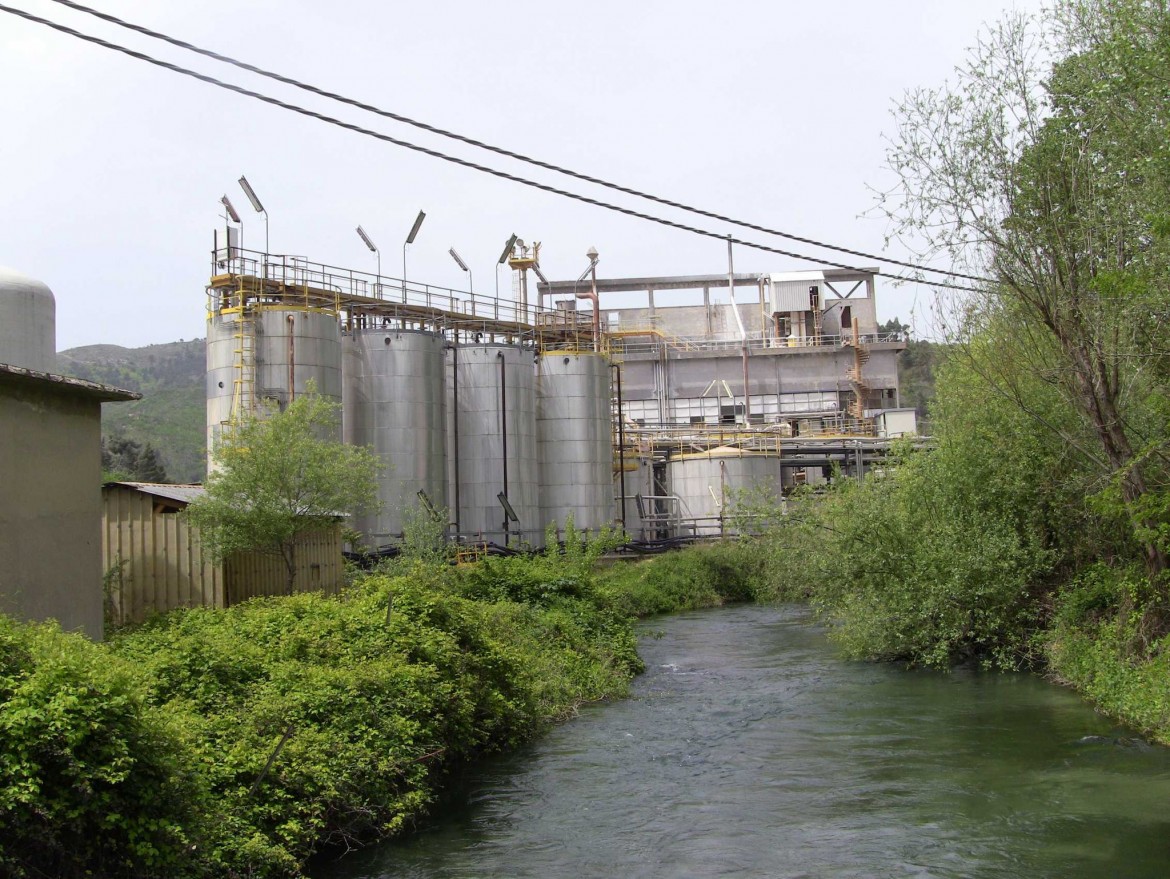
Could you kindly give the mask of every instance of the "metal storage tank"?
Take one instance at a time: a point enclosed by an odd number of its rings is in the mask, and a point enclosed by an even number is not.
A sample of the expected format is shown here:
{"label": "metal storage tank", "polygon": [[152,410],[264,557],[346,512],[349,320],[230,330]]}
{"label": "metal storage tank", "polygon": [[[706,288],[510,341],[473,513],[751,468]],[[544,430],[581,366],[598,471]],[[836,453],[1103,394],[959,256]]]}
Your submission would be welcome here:
{"label": "metal storage tank", "polygon": [[695,533],[701,535],[715,535],[731,532],[731,525],[722,519],[734,506],[734,492],[755,487],[769,490],[778,498],[782,495],[781,456],[768,452],[749,451],[725,446],[698,453],[679,455],[667,462],[667,475],[671,492],[679,498],[684,518],[689,517],[695,519]]}
{"label": "metal storage tank", "polygon": [[606,357],[592,352],[578,353],[552,352],[538,357],[537,427],[542,528],[554,524],[562,529],[571,514],[576,528],[596,530],[614,521],[613,450],[609,365]]}
{"label": "metal storage tank", "polygon": [[314,381],[319,394],[339,403],[342,395],[341,342],[337,314],[331,310],[316,308],[298,308],[285,305],[252,305],[247,313],[228,307],[209,313],[207,338],[207,433],[209,468],[215,443],[225,423],[242,414],[260,411],[264,401],[270,401],[283,408],[296,395],[305,393],[310,381]]}
{"label": "metal storage tank", "polygon": [[413,330],[357,328],[344,339],[345,402],[344,439],[349,444],[371,446],[385,466],[378,479],[378,497],[383,507],[378,513],[356,518],[353,524],[371,547],[383,546],[402,535],[405,511],[420,504],[418,493],[421,489],[436,508],[447,507],[446,403],[444,341],[440,334]]}
{"label": "metal storage tank", "polygon": [[[478,344],[448,348],[449,399],[452,411],[449,452],[452,483],[449,494],[453,515],[462,538],[514,544],[524,541],[535,547],[544,545],[538,492],[539,476],[534,355],[532,349],[510,344]],[[505,523],[505,511],[497,496],[503,491],[519,521]]]}
{"label": "metal storage tank", "polygon": [[0,362],[41,372],[56,373],[55,300],[51,290],[44,283],[8,268],[0,267]]}

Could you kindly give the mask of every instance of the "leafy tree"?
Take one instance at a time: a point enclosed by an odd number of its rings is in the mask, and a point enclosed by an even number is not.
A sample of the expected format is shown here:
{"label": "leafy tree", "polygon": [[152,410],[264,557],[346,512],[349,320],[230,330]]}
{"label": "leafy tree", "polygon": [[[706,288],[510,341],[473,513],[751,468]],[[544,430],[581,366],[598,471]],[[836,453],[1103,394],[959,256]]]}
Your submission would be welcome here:
{"label": "leafy tree", "polygon": [[107,438],[103,436],[101,443],[101,452],[103,475],[104,480],[135,481],[157,483],[164,483],[168,481],[167,473],[157,453],[148,442],[144,445],[133,439],[118,437]]}
{"label": "leafy tree", "polygon": [[238,551],[261,551],[279,555],[286,568],[288,593],[292,593],[296,570],[295,541],[301,531],[330,526],[338,515],[368,510],[376,505],[376,474],[380,463],[371,450],[321,438],[335,434],[340,408],[311,389],[291,402],[284,411],[273,411],[241,421],[216,447],[215,456],[218,469],[207,478],[205,495],[188,506],[187,514],[200,531],[205,546],[219,559]]}
{"label": "leafy tree", "polygon": [[[948,326],[989,390],[1014,404],[1067,444],[1068,451],[1116,486],[1116,497],[1153,582],[1167,569],[1170,529],[1165,528],[1170,447],[1163,402],[1170,384],[1170,354],[1164,318],[1170,279],[1165,257],[1170,246],[1170,154],[1163,135],[1170,122],[1170,8],[1137,0],[1061,0],[1044,21],[1014,13],[984,35],[951,86],[911,92],[896,110],[898,129],[887,158],[899,182],[882,202],[897,237],[918,244],[923,256],[946,255],[955,265],[985,279],[952,303]],[[1021,389],[1030,375],[1047,381],[1082,422],[1078,426],[1032,409]],[[999,324],[1000,357],[970,358],[970,349],[994,320]]]}

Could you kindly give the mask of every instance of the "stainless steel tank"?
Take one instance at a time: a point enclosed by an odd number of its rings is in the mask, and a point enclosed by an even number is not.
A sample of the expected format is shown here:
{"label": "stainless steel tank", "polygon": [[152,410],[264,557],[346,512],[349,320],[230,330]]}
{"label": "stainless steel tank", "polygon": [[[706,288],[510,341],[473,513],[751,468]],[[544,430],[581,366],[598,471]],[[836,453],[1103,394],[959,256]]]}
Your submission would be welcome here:
{"label": "stainless steel tank", "polygon": [[57,373],[55,323],[55,299],[48,285],[8,268],[0,267],[0,362],[41,372]]}
{"label": "stainless steel tank", "polygon": [[596,530],[613,523],[615,507],[613,485],[614,466],[609,368],[608,359],[600,354],[552,352],[538,358],[537,432],[540,468],[540,494],[543,526],[564,527],[571,515],[576,528]]}
{"label": "stainless steel tank", "polygon": [[689,519],[694,523],[694,533],[701,535],[731,533],[734,528],[728,517],[736,505],[737,493],[753,489],[770,491],[776,499],[782,495],[781,457],[772,453],[720,447],[705,452],[686,454],[671,458],[667,464],[667,477],[671,493],[679,498],[680,515],[684,523]]}
{"label": "stainless steel tank", "polygon": [[[340,330],[336,312],[318,309],[256,305],[246,314],[229,307],[209,313],[206,348],[207,354],[207,433],[209,468],[213,462],[214,447],[223,429],[233,418],[263,412],[266,404],[284,408],[296,395],[305,394],[311,381],[319,394],[336,402],[342,401],[342,383]],[[340,427],[334,438],[340,439]]]}
{"label": "stainless steel tank", "polygon": [[[449,499],[460,537],[501,543],[543,545],[543,529],[538,490],[539,481],[534,354],[530,348],[504,344],[478,344],[448,348],[449,397],[452,413],[449,440],[450,471],[452,476]],[[504,493],[517,521],[511,521],[497,495]]]}
{"label": "stainless steel tank", "polygon": [[378,497],[383,506],[379,513],[355,518],[354,527],[364,535],[366,544],[375,548],[400,538],[408,510],[423,506],[418,494],[421,490],[436,510],[447,506],[446,405],[444,339],[440,334],[411,330],[358,328],[346,336],[344,343],[344,438],[347,443],[372,447],[384,465],[378,480]]}

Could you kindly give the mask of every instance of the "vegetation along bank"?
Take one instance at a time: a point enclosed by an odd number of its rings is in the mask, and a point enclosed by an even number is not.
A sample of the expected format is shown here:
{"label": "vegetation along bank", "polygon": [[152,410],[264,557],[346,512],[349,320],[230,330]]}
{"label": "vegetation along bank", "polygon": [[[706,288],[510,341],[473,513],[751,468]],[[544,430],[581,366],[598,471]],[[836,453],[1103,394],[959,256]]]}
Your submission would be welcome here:
{"label": "vegetation along bank", "polygon": [[585,702],[621,696],[639,668],[631,615],[700,607],[753,597],[752,584],[730,547],[713,547],[595,571],[601,545],[570,540],[565,555],[494,559],[460,567],[414,559],[362,576],[340,596],[308,594],[250,602],[225,610],[177,611],[99,645],[47,626],[0,620],[0,874],[22,877],[100,875],[106,877],[295,876],[309,855],[323,846],[353,844],[404,831],[428,810],[454,766],[529,739]]}

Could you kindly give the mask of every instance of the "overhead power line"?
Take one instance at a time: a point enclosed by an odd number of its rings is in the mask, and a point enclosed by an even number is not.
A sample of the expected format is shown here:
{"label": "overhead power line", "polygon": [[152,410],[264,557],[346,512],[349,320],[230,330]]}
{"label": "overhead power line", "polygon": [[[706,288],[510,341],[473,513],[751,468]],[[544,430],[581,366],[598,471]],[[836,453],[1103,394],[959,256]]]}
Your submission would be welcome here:
{"label": "overhead power line", "polygon": [[629,195],[690,213],[804,244],[865,259],[872,259],[918,271],[981,283],[993,283],[992,279],[945,269],[937,268],[852,249],[737,219],[643,191],[561,166],[501,147],[336,93],[199,46],[70,0],[52,0],[59,4],[90,15],[118,26],[215,60],[349,106],[522,162]]}
{"label": "overhead power line", "polygon": [[[0,12],[5,12],[79,39],[145,62],[316,120],[477,171],[543,191],[664,226],[766,252],[846,270],[867,273],[871,270],[769,246],[674,221],[562,189],[451,155],[379,132],[192,70],[79,31],[64,25],[0,3]],[[892,280],[970,292],[971,287],[939,281],[926,281],[920,278],[878,271],[872,273]]]}

